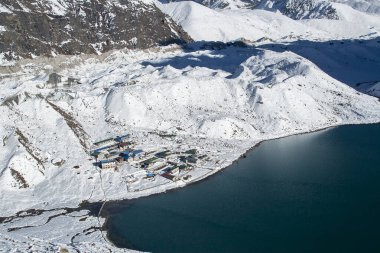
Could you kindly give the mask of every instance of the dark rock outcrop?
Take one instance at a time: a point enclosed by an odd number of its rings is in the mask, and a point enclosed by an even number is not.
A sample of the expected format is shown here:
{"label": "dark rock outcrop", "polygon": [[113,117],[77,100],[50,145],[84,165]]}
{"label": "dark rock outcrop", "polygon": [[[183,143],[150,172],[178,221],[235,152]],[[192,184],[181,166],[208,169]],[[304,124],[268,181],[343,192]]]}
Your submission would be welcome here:
{"label": "dark rock outcrop", "polygon": [[136,0],[92,0],[88,1],[78,0],[0,0],[0,53],[3,53],[3,57],[9,60],[21,58],[29,58],[33,56],[51,56],[57,54],[73,55],[78,54],[102,53],[112,49],[129,48],[147,48],[158,45],[164,45],[172,43],[182,43],[192,41],[189,36],[167,16],[160,11],[155,5]]}

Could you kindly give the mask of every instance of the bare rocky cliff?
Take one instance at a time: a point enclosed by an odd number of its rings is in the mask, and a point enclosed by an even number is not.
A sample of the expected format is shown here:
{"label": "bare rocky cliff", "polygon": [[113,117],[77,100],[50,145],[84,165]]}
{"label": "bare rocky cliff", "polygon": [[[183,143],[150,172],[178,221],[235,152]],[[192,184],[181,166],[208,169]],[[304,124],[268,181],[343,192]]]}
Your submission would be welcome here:
{"label": "bare rocky cliff", "polygon": [[111,0],[91,0],[87,1],[79,0],[0,0],[0,52],[3,58],[9,60],[21,58],[30,58],[34,56],[52,56],[56,54],[64,54],[69,55],[85,53],[102,53],[111,49],[128,48],[148,48],[153,46],[174,43],[182,43],[192,41],[189,36],[167,16],[158,9],[154,4],[147,1]]}

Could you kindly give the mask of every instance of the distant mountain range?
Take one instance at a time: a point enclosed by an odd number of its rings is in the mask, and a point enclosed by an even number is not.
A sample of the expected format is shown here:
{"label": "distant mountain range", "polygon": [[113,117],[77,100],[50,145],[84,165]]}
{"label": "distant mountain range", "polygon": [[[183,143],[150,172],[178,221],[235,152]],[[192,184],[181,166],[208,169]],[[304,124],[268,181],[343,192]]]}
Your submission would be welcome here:
{"label": "distant mountain range", "polygon": [[0,0],[0,51],[6,59],[30,58],[41,55],[52,56],[59,54],[101,53],[112,49],[125,48],[146,48],[158,45],[169,44],[173,42],[184,42],[192,40],[180,27],[158,9],[151,1],[105,0],[95,0],[91,1],[75,0],[64,1],[60,0]]}
{"label": "distant mountain range", "polygon": [[[331,5],[330,1],[322,0],[195,0],[193,1],[204,5],[211,8],[227,8],[234,9],[239,8],[258,9],[262,9],[271,11],[276,12],[278,11],[285,15],[294,19],[318,18],[319,19],[325,18],[330,19],[339,19],[335,9]],[[178,2],[184,0],[162,0],[162,2]]]}

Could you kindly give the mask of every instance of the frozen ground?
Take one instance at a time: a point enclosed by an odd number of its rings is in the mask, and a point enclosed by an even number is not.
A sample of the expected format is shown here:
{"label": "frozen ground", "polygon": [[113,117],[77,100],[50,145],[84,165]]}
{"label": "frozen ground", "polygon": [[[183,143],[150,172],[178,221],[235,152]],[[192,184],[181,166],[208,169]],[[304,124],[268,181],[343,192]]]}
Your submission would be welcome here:
{"label": "frozen ground", "polygon": [[[380,100],[364,93],[379,95],[379,55],[378,18],[350,9],[346,11],[342,10],[359,16],[350,16],[352,22],[359,20],[352,30],[343,29],[332,32],[333,28],[348,26],[343,21],[327,20],[320,22],[315,20],[295,21],[273,12],[242,10],[241,17],[256,25],[259,36],[250,38],[251,42],[244,43],[198,42],[183,47],[171,46],[138,51],[118,51],[100,56],[58,57],[54,59],[39,58],[1,69],[0,85],[0,202],[0,225],[0,252],[51,251],[111,252],[125,251],[114,247],[106,241],[105,233],[100,230],[103,220],[96,217],[100,207],[94,209],[78,208],[88,203],[140,197],[183,186],[204,178],[227,166],[260,141],[300,133],[304,133],[338,125],[380,122]],[[116,171],[95,169],[88,153],[92,142],[127,132],[138,147],[144,150],[166,149],[180,151],[196,148],[210,159],[196,163],[195,169],[189,172],[191,179],[175,182],[161,178],[151,181],[143,179],[133,183],[128,182],[128,176],[135,171],[127,165]],[[225,25],[222,32],[213,33],[214,28],[194,35],[196,39],[229,41],[243,36],[243,30]],[[237,11],[226,10],[209,15],[227,15],[205,25],[214,26],[226,17],[233,23],[239,16]],[[57,85],[47,84],[49,73],[58,72],[63,78]],[[177,20],[175,14],[184,12],[171,4],[162,7]],[[189,24],[183,24],[190,34],[194,20],[187,19]],[[68,77],[78,79],[73,84],[68,84]],[[253,17],[260,17],[255,24]]]}

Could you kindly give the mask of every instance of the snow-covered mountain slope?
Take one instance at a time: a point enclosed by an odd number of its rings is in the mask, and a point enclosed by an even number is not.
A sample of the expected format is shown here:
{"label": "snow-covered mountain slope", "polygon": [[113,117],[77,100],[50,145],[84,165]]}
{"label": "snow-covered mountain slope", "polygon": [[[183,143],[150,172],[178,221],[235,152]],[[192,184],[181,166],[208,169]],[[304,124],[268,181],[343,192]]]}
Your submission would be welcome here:
{"label": "snow-covered mountain slope", "polygon": [[291,42],[285,45],[282,43],[274,43],[263,45],[260,47],[281,52],[286,51],[291,51],[306,58],[311,61],[332,77],[362,92],[368,93],[379,97],[378,88],[370,88],[380,81],[380,52],[380,37],[367,40],[360,39],[356,40],[334,40],[325,42],[315,41],[308,41],[304,40]]}
{"label": "snow-covered mountain slope", "polygon": [[51,0],[20,0],[16,1],[0,1],[0,59],[7,59],[30,58],[41,55],[52,56],[59,54],[102,53],[112,49],[123,48],[146,48],[158,45],[165,45],[175,42],[179,43],[191,40],[183,30],[157,8],[154,1],[138,0],[131,1],[119,0],[95,0],[87,1],[75,0],[71,1]]}
{"label": "snow-covered mountain slope", "polygon": [[[254,8],[261,1],[259,0],[193,0],[193,1],[213,9],[225,9],[223,8],[230,9]],[[186,1],[190,1],[188,0],[160,0],[160,2],[164,3],[177,2]]]}
{"label": "snow-covered mountain slope", "polygon": [[370,83],[369,87],[366,88],[365,92],[371,95],[375,96],[380,97],[380,82],[378,82],[374,84]]}
{"label": "snow-covered mountain slope", "polygon": [[[195,0],[193,1],[208,7],[214,9],[262,9],[274,12],[280,12],[285,15],[293,19],[303,19],[316,18],[320,19],[324,18],[331,19],[338,19],[338,16],[336,15],[336,11],[332,6],[330,2],[325,0]],[[162,0],[163,3],[184,1],[182,0]]]}
{"label": "snow-covered mountain slope", "polygon": [[162,5],[160,8],[182,26],[195,40],[214,41],[233,41],[243,38],[253,43],[270,49],[274,47],[278,50],[290,50],[305,57],[313,62],[333,77],[365,93],[372,89],[371,95],[377,94],[372,86],[380,80],[380,73],[376,70],[380,68],[380,46],[379,42],[380,32],[380,21],[378,17],[361,12],[343,4],[333,3],[335,9],[340,18],[339,20],[320,19],[294,20],[283,15],[262,10],[250,10],[246,9],[234,10],[214,10],[193,2],[181,2]]}
{"label": "snow-covered mountain slope", "polygon": [[296,19],[337,19],[339,18],[334,7],[333,7],[329,1],[323,0],[264,0],[259,3],[256,8],[268,10],[275,12],[278,11],[291,18]]}
{"label": "snow-covered mountain slope", "polygon": [[[278,14],[260,10],[241,10],[237,11],[231,10],[214,10],[193,2],[187,1],[185,2],[173,3],[162,5],[160,8],[174,19],[177,23],[183,27],[192,38],[196,40],[215,41],[221,41],[226,42],[243,38],[255,41],[262,38],[279,39],[283,37],[294,33],[297,36],[306,35],[309,31],[313,29],[308,27],[285,16]],[[321,38],[325,32],[314,30],[312,34],[318,34]]]}
{"label": "snow-covered mountain slope", "polygon": [[311,40],[328,40],[352,38],[357,38],[361,36],[369,36],[374,37],[380,34],[380,19],[374,16],[363,13],[355,10],[346,5],[340,4],[333,4],[341,20],[315,19],[309,19],[300,21],[291,19],[279,13],[275,13],[263,10],[251,10],[247,9],[239,10],[214,10],[194,2],[188,1],[183,2],[164,4],[160,6],[162,10],[173,18],[195,40],[216,41],[230,41],[242,38],[254,41],[264,38],[277,41],[304,39]]}
{"label": "snow-covered mountain slope", "polygon": [[380,1],[378,0],[333,0],[333,2],[343,3],[349,5],[354,8],[361,11],[369,13],[380,14]]}
{"label": "snow-covered mountain slope", "polygon": [[[53,182],[59,190],[50,193],[52,199],[65,197],[79,201],[90,188],[83,186],[83,194],[76,188],[74,192],[67,184],[78,184],[77,180],[86,180],[87,176],[77,176],[73,167],[80,164],[83,170],[93,171],[86,152],[92,140],[100,139],[109,133],[138,130],[145,131],[163,131],[182,136],[194,136],[210,139],[255,141],[296,132],[305,132],[337,124],[379,121],[380,105],[378,99],[361,94],[329,76],[311,62],[293,53],[227,46],[220,44],[208,44],[202,47],[209,50],[197,50],[188,52],[172,48],[166,52],[114,54],[104,62],[88,61],[73,68],[64,69],[60,74],[79,78],[81,84],[76,86],[50,88],[43,85],[48,78],[49,66],[41,65],[32,70],[25,67],[23,71],[3,78],[1,82],[1,138],[4,144],[0,147],[1,159],[1,198],[9,203],[5,208],[20,208],[25,204],[8,198],[14,193],[44,192]],[[29,198],[27,205],[39,203],[41,195]],[[77,178],[66,182],[67,178]]]}

